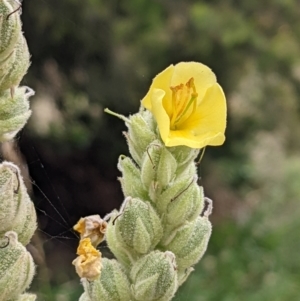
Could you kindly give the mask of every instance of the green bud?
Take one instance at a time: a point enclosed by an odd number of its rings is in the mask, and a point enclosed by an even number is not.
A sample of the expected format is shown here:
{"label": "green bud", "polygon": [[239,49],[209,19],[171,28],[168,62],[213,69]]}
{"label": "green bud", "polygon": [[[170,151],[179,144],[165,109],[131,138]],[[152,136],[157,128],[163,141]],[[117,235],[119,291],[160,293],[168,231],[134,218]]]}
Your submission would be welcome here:
{"label": "green bud", "polygon": [[144,155],[142,160],[141,167],[141,179],[145,187],[148,189],[156,182],[156,193],[159,194],[161,190],[165,188],[174,178],[177,167],[176,161],[172,154],[162,145],[160,141],[156,140],[148,146],[147,151]]}
{"label": "green bud", "polygon": [[0,244],[0,288],[0,300],[18,299],[17,298],[30,284],[32,280],[35,270],[33,260],[30,254],[22,244],[18,242],[17,235],[14,231],[8,231],[2,238]]}
{"label": "green bud", "polygon": [[147,150],[144,154],[141,164],[141,180],[146,189],[152,184],[152,182],[156,180],[156,170],[158,165],[162,147],[163,147],[161,143],[157,140],[156,140],[148,146]]}
{"label": "green bud", "polygon": [[122,265],[129,267],[134,260],[139,256],[136,252],[130,250],[125,246],[124,245],[123,241],[119,239],[119,235],[116,232],[116,228],[114,224],[119,215],[117,210],[114,210],[110,215],[110,222],[108,225],[106,232],[106,240],[110,250]]}
{"label": "green bud", "polygon": [[199,149],[195,149],[185,146],[178,146],[174,147],[170,147],[169,150],[175,158],[179,168],[186,165],[194,161],[198,155],[199,153]]}
{"label": "green bud", "polygon": [[188,268],[197,263],[201,258],[205,252],[207,247],[208,242],[211,234],[211,224],[209,221],[207,216],[199,216],[197,219],[191,222],[186,222],[183,226],[176,230],[170,238],[170,242],[164,248],[172,252],[176,255],[176,260],[178,267],[179,272],[183,271]]}
{"label": "green bud", "polygon": [[152,115],[149,111],[143,110],[138,113],[134,115],[130,116],[130,123],[126,123],[128,130],[127,140],[129,148],[130,153],[136,162],[140,165],[142,157],[148,146],[152,142],[157,138],[154,131],[154,123]]}
{"label": "green bud", "polygon": [[177,167],[177,163],[174,157],[167,149],[167,148],[163,147],[161,151],[159,162],[157,168],[157,174],[156,179],[162,188],[165,188],[174,178]]}
{"label": "green bud", "polygon": [[32,202],[29,197],[18,167],[10,162],[3,162],[0,166],[0,235],[1,235],[10,230],[17,232],[20,242],[26,245],[30,240],[33,235],[36,228],[36,213]]}
{"label": "green bud", "polygon": [[0,24],[0,63],[6,59],[11,53],[15,47],[21,30],[21,24],[19,14],[17,13],[11,14],[8,19],[7,16],[15,10],[12,6],[9,1],[5,0],[0,0],[0,17],[1,15]]}
{"label": "green bud", "polygon": [[2,80],[9,71],[9,70],[14,63],[16,58],[16,51],[14,50],[13,49],[9,56],[7,56],[4,60],[0,62],[0,83]]}
{"label": "green bud", "polygon": [[178,286],[177,279],[177,274],[174,254],[168,251],[164,252],[157,251],[153,251],[149,254],[144,256],[135,262],[130,272],[130,277],[133,284],[131,288],[135,300],[140,301],[168,301],[172,298],[176,291]]}
{"label": "green bud", "polygon": [[155,201],[155,205],[157,210],[160,215],[165,214],[167,210],[169,204],[176,200],[176,202],[177,202],[184,198],[191,189],[191,184],[195,181],[194,176],[186,175],[188,176],[182,177],[181,177],[173,182],[171,182],[167,188],[159,195]]}
{"label": "green bud", "polygon": [[[166,221],[166,227],[172,229],[181,225],[186,221],[190,221],[195,219],[202,212],[204,204],[204,197],[203,188],[198,186],[196,182],[197,177],[195,177],[193,182],[187,187],[186,191],[184,191],[169,203],[164,218],[165,223]],[[165,237],[169,237],[169,233],[166,233]]]}
{"label": "green bud", "polygon": [[147,125],[149,130],[157,136],[158,135],[157,123],[152,113],[148,110],[140,107],[139,114],[142,116],[145,121]]}
{"label": "green bud", "polygon": [[191,178],[197,175],[197,167],[195,163],[193,161],[188,164],[184,166],[184,169],[181,168],[177,168],[176,173],[176,180],[179,181],[184,178]]}
{"label": "green bud", "polygon": [[0,94],[0,105],[1,109],[0,114],[0,142],[6,141],[12,139],[23,127],[26,123],[31,114],[29,106],[28,98],[34,94],[33,90],[27,87],[18,87],[15,92],[13,98],[12,98],[9,90],[6,90]]}
{"label": "green bud", "polygon": [[118,164],[118,168],[122,173],[122,178],[119,178],[122,188],[125,197],[139,197],[139,198],[147,200],[148,199],[148,195],[146,190],[145,190],[141,181],[141,177],[139,168],[136,165],[131,159],[123,155],[122,154],[119,158]]}
{"label": "green bud", "polygon": [[119,217],[115,219],[114,223],[110,222],[108,227],[116,227],[115,232],[118,237],[118,241],[124,243],[124,247],[130,251],[133,250],[140,254],[144,254],[155,248],[162,236],[163,231],[160,219],[155,211],[149,202],[144,202],[137,198],[126,198],[120,210]]}
{"label": "green bud", "polygon": [[136,144],[132,140],[130,136],[129,136],[127,132],[123,132],[124,135],[126,139],[128,145],[129,151],[132,157],[136,163],[140,165],[141,159],[141,155],[139,150]]}
{"label": "green bud", "polygon": [[121,265],[115,260],[110,260],[103,257],[103,266],[101,272],[101,276],[97,280],[89,282],[85,279],[82,280],[85,290],[89,298],[82,299],[88,301],[89,299],[92,301],[97,301],[101,300],[110,301],[127,301],[131,300],[130,288],[130,284],[128,279]]}
{"label": "green bud", "polygon": [[30,63],[30,56],[26,41],[22,34],[20,33],[16,48],[12,51],[16,54],[12,54],[11,57],[15,59],[9,63],[11,63],[6,70],[5,74],[0,74],[0,89],[1,91],[12,88],[18,86],[23,77],[26,73],[29,67]]}
{"label": "green bud", "polygon": [[36,211],[33,203],[26,192],[26,194],[20,195],[20,202],[26,203],[26,208],[21,215],[21,210],[19,210],[19,212],[15,219],[13,224],[12,229],[13,230],[18,233],[19,240],[22,244],[26,246],[30,241],[37,227],[36,216]]}

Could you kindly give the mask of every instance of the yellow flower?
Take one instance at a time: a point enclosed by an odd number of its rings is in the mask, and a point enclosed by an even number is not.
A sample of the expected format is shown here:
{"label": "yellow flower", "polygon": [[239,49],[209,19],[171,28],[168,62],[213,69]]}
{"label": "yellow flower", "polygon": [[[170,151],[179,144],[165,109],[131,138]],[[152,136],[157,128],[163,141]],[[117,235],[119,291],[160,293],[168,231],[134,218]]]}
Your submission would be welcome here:
{"label": "yellow flower", "polygon": [[170,147],[174,146],[183,145],[193,148],[202,148],[208,145],[216,146],[221,144],[225,141],[226,115],[226,101],[225,96],[221,87],[216,81],[216,77],[210,68],[200,63],[194,62],[183,62],[175,65],[171,65],[155,77],[147,94],[142,101],[142,105],[147,109],[151,111],[157,122],[161,137],[166,146]]}
{"label": "yellow flower", "polygon": [[77,274],[82,278],[86,278],[91,281],[95,280],[96,279],[100,276],[102,266],[101,257],[101,253],[93,247],[91,243],[90,238],[81,239],[77,250],[77,255],[79,255],[72,263],[75,267]]}

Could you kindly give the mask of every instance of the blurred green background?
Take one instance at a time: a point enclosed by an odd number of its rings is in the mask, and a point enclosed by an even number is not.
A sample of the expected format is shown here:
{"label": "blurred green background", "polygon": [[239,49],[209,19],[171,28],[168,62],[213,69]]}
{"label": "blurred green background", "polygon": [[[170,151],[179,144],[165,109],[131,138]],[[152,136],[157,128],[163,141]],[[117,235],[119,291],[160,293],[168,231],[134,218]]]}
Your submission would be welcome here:
{"label": "blurred green background", "polygon": [[120,174],[116,168],[117,159],[120,154],[128,154],[122,131],[126,130],[122,121],[102,113],[105,107],[126,115],[137,112],[141,98],[145,95],[153,77],[170,64],[182,61],[199,61],[211,67],[225,91],[228,102],[228,123],[225,146],[207,149],[199,173],[207,196],[214,200],[213,233],[207,252],[188,281],[181,287],[174,300],[202,301],[283,301],[300,300],[300,205],[300,2],[295,0],[267,0],[263,1],[211,0],[207,1],[185,0],[24,0],[22,16],[25,34],[32,56],[32,66],[22,83],[35,89],[36,95],[31,101],[33,112],[30,122],[18,138],[18,144],[27,162],[33,184],[33,198],[39,213],[39,237],[35,239],[36,260],[40,267],[32,290],[39,291],[40,300],[76,301],[82,290],[71,263],[74,258],[78,240],[70,229],[81,216],[92,214],[106,214],[122,203],[122,194],[117,178]]}

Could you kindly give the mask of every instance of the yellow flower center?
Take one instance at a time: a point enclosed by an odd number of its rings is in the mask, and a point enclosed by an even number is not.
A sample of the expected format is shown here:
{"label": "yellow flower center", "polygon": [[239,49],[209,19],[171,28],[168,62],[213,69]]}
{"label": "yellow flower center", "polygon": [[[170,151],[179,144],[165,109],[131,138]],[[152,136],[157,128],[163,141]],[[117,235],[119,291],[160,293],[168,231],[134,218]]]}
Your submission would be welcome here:
{"label": "yellow flower center", "polygon": [[182,122],[188,119],[193,113],[196,109],[197,105],[197,98],[198,96],[194,82],[193,76],[185,85],[182,83],[176,86],[170,88],[172,92],[172,112],[170,118],[170,126],[172,130],[176,130]]}

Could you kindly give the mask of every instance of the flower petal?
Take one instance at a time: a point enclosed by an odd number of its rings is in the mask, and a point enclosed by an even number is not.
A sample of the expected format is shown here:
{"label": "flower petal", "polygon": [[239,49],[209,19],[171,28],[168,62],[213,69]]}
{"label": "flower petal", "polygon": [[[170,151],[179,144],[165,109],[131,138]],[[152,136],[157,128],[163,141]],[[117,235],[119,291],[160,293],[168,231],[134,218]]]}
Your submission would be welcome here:
{"label": "flower petal", "polygon": [[206,93],[202,100],[199,104],[195,113],[186,121],[180,126],[186,129],[192,130],[197,136],[202,135],[208,132],[213,132],[217,133],[219,132],[224,133],[226,126],[226,99],[223,91],[220,85],[217,83],[207,89]]}
{"label": "flower petal", "polygon": [[199,136],[195,137],[191,132],[184,130],[186,131],[171,131],[168,138],[166,140],[165,145],[168,147],[183,145],[193,148],[197,148],[199,149],[209,145],[214,146],[221,145],[223,144],[225,140],[225,136],[223,133],[219,133],[215,134],[216,133],[209,132],[204,135]]}
{"label": "flower petal", "polygon": [[91,243],[90,238],[80,239],[79,245],[77,249],[77,255],[80,255],[71,263],[76,266],[75,267],[77,274],[82,278],[86,278],[91,281],[94,280],[100,276],[102,265],[101,258],[101,253],[93,247]]}
{"label": "flower petal", "polygon": [[163,105],[163,100],[165,96],[165,91],[160,89],[153,89],[151,100],[152,110],[152,112],[157,122],[161,137],[164,142],[167,138],[169,134],[170,130],[170,119]]}
{"label": "flower petal", "polygon": [[211,86],[216,83],[216,77],[210,68],[203,64],[196,62],[182,62],[177,64],[176,63],[170,85],[172,86],[176,86],[182,83],[186,83],[192,78],[194,78],[194,82],[198,95],[198,101],[202,99],[205,94],[206,90]]}
{"label": "flower petal", "polygon": [[[170,65],[170,66],[160,73],[154,78],[149,90],[145,97],[142,100],[142,105],[147,109],[151,111],[152,111],[152,105],[151,101],[152,95],[154,89],[160,89],[165,91],[166,95],[166,99],[171,100],[172,95],[170,87],[170,83],[171,79],[174,69],[174,65]],[[172,107],[169,107],[172,105],[170,101],[167,101],[167,102],[163,104],[165,105],[165,109],[168,113],[171,112]]]}

